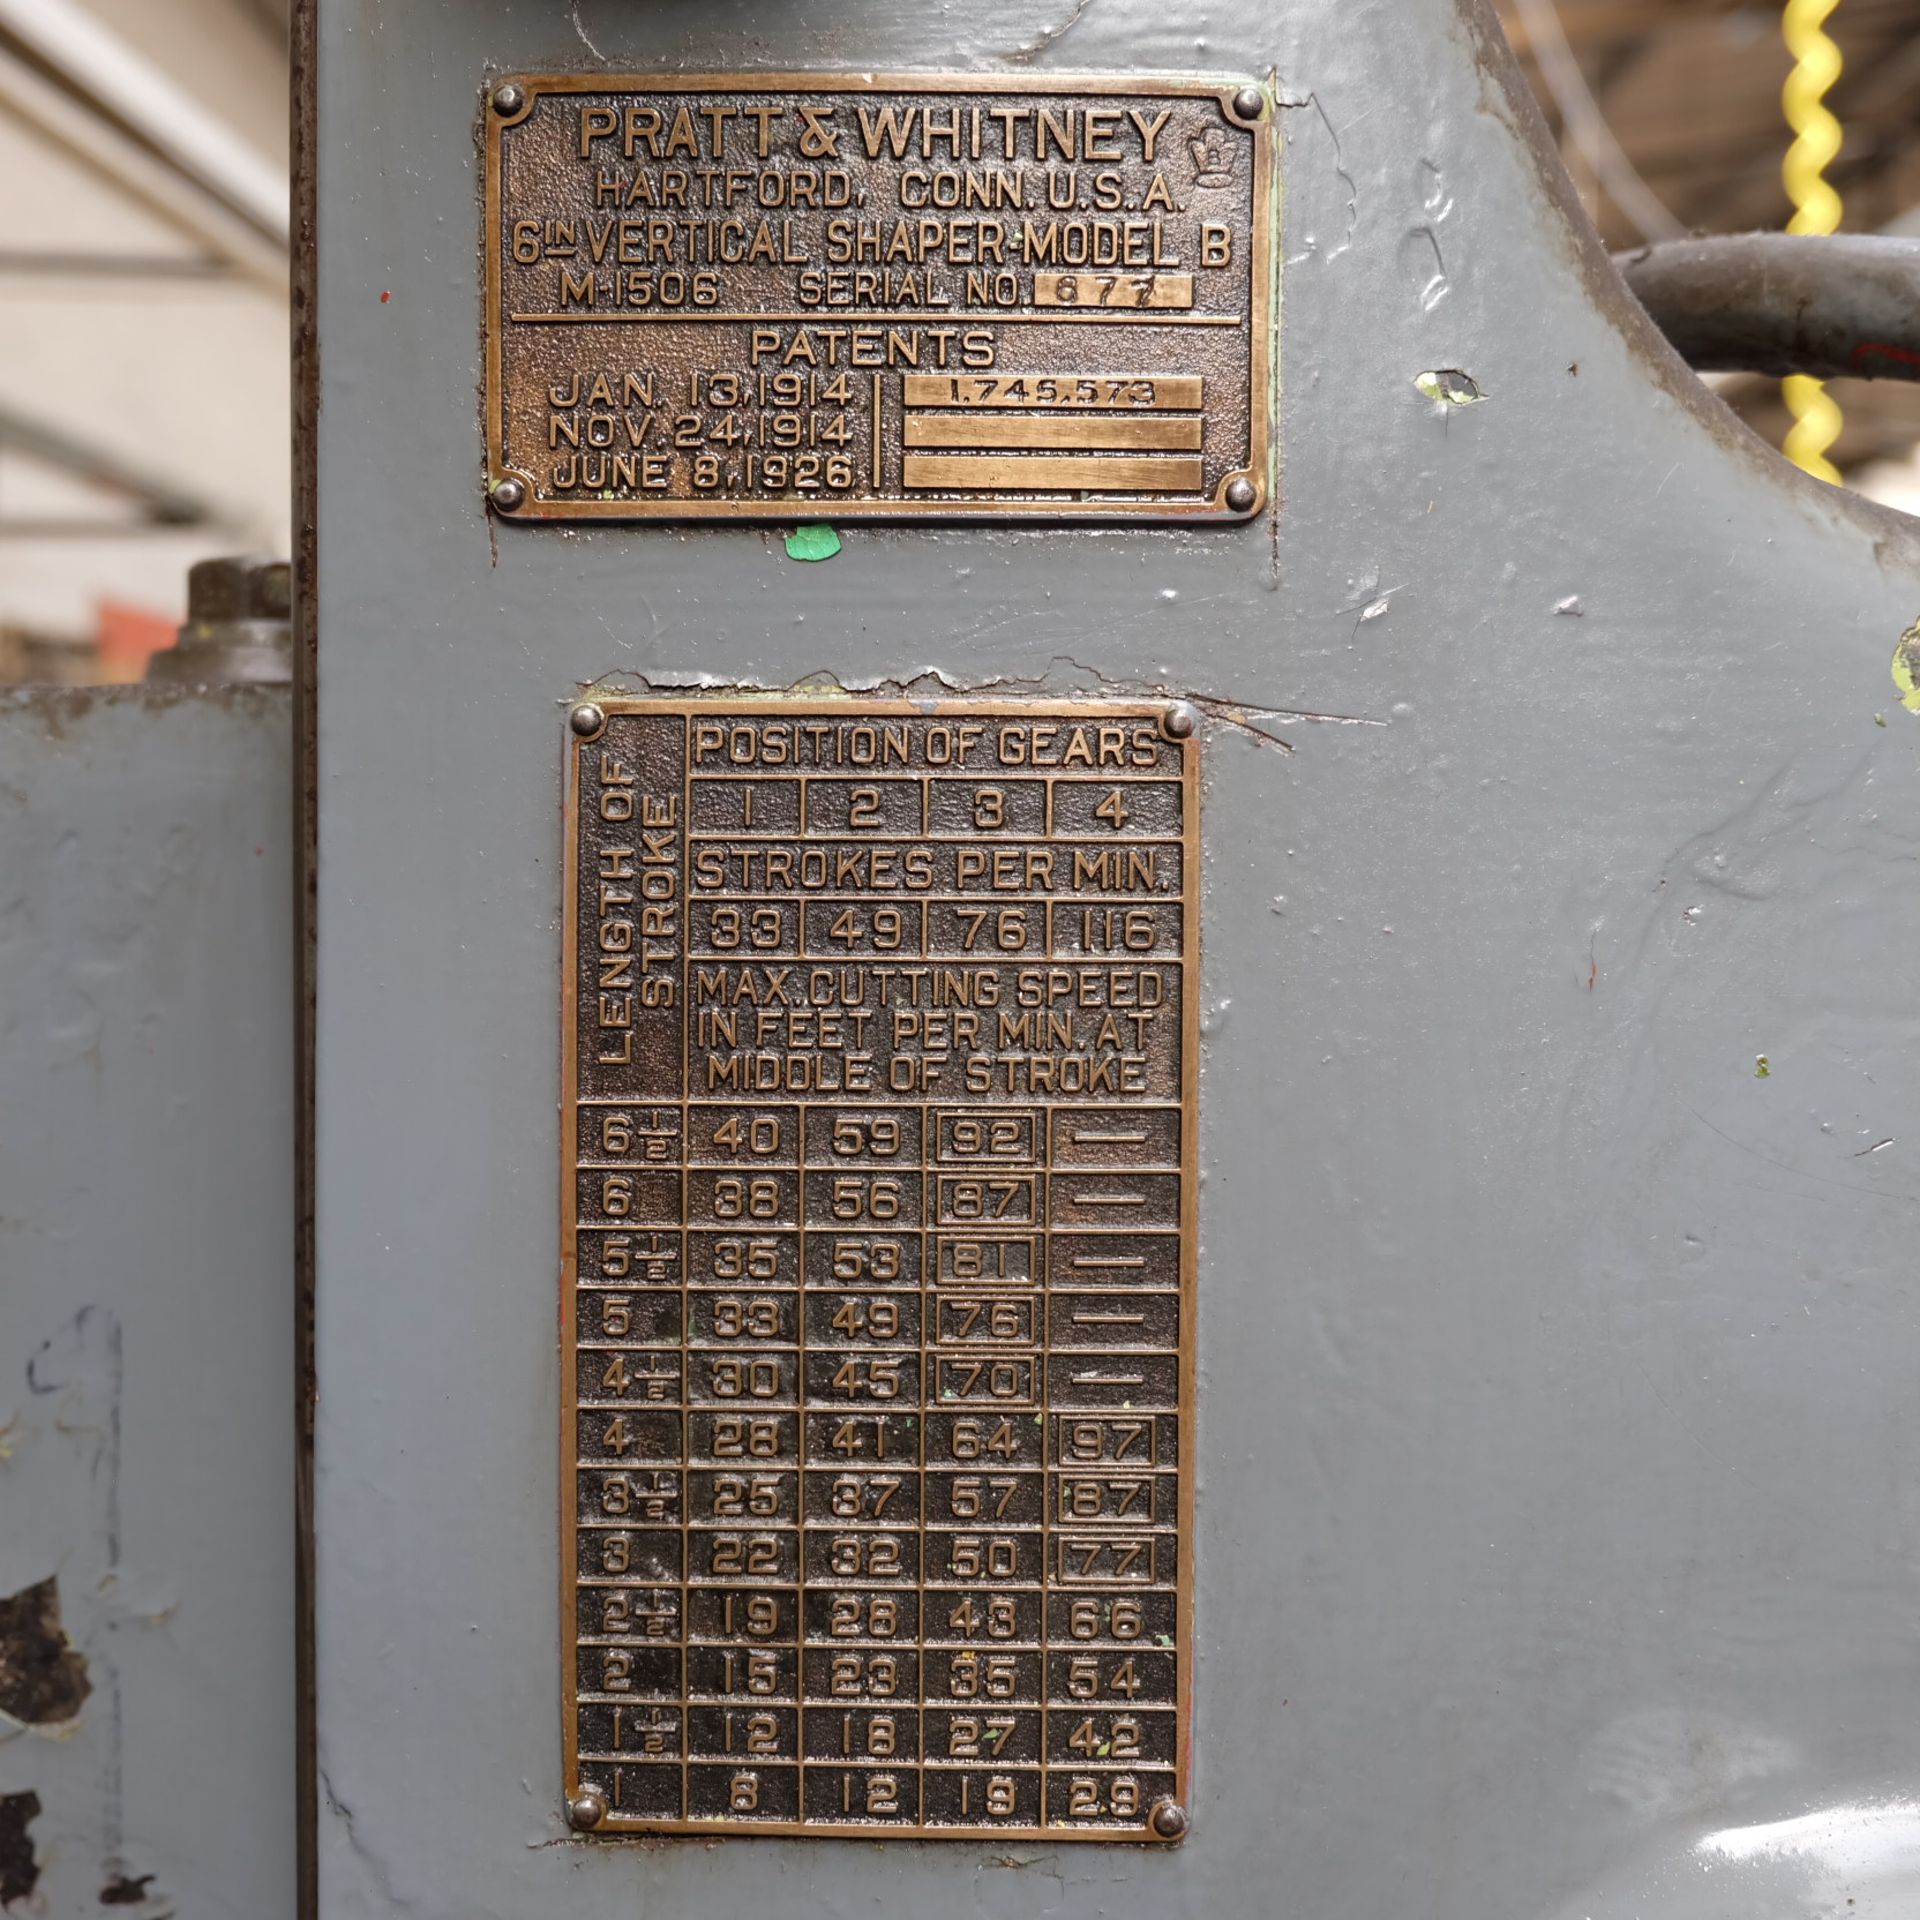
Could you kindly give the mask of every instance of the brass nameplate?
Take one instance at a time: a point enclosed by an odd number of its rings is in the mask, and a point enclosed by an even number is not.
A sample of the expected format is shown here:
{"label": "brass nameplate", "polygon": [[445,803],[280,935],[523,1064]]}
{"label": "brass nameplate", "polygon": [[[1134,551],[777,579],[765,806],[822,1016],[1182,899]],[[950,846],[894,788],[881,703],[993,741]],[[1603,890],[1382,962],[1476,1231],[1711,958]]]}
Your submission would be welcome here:
{"label": "brass nameplate", "polygon": [[652,1831],[1174,1840],[1184,1833],[1188,1737],[1197,921],[1197,747],[1156,705],[790,700],[607,701],[575,712],[567,769],[563,1231],[565,1782],[574,1826],[604,1833]]}
{"label": "brass nameplate", "polygon": [[513,518],[1247,518],[1268,488],[1272,103],[1258,85],[1191,79],[800,75],[697,76],[538,75],[498,81],[484,104],[488,479],[495,505]]}

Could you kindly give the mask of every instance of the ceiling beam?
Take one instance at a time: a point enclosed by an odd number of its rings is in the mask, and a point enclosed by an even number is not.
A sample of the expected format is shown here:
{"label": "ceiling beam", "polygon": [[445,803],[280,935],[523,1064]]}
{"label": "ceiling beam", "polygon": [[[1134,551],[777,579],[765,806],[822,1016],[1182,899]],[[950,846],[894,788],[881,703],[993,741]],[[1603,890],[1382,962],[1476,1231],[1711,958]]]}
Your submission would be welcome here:
{"label": "ceiling beam", "polygon": [[89,443],[63,429],[0,406],[0,448],[13,450],[135,506],[145,524],[178,527],[202,526],[218,517],[212,504],[161,475],[123,460],[117,453]]}
{"label": "ceiling beam", "polygon": [[178,173],[284,251],[290,235],[289,184],[285,173],[241,139],[207,106],[71,0],[0,0],[0,38],[23,63],[36,67],[86,109],[164,159]]}
{"label": "ceiling beam", "polygon": [[254,282],[286,298],[289,268],[285,241],[275,242],[186,175],[156,160],[156,154],[0,44],[0,107],[207,251],[228,262]]}

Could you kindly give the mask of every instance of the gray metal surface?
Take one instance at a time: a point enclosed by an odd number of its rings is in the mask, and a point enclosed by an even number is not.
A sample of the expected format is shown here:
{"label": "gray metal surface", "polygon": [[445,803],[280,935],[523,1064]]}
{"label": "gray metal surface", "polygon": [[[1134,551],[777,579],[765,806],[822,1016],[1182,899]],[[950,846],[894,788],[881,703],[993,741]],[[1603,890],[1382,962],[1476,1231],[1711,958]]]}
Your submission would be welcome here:
{"label": "gray metal surface", "polygon": [[[280,1920],[294,1911],[292,1048],[289,699],[285,689],[242,689],[216,696],[136,688],[10,692],[0,700],[0,1076],[8,1113],[0,1183],[0,1803],[34,1815],[10,1836],[0,1820],[0,1884],[17,1894],[7,1912],[53,1920],[120,1911],[134,1920]],[[25,1589],[41,1590],[33,1610],[9,1603]]]}
{"label": "gray metal surface", "polygon": [[[1906,1466],[1920,1393],[1913,1273],[1920,1101],[1906,960],[1916,947],[1916,744],[1887,665],[1920,600],[1915,526],[1794,476],[1703,394],[1576,233],[1483,9],[1430,0],[1305,0],[1283,12],[1124,0],[995,0],[944,12],[898,0],[488,5],[322,0],[318,1095],[320,1903],[325,1916],[929,1915],[1720,1916],[1911,1914],[1920,1877],[1914,1605],[1920,1510]],[[561,1824],[554,1510],[558,761],[566,698],[584,683],[904,681],[931,671],[957,686],[1190,695],[1207,714],[1194,1830],[1178,1851],[808,1842],[581,1844]],[[1284,100],[1280,512],[1252,527],[1203,531],[854,531],[827,565],[797,566],[760,531],[489,529],[480,501],[473,119],[488,68],[788,65],[1274,72]],[[1485,398],[1438,405],[1415,382],[1459,370]]]}

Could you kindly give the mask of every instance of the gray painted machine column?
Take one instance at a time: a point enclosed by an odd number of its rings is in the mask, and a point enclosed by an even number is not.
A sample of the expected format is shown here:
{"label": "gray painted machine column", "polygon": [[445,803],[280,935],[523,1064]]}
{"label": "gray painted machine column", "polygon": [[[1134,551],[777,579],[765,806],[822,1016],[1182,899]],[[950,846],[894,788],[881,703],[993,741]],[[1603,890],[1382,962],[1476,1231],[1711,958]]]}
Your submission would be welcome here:
{"label": "gray painted machine column", "polygon": [[[1920,1107],[1907,962],[1918,937],[1915,729],[1887,669],[1920,604],[1914,524],[1795,476],[1712,401],[1624,300],[1570,205],[1487,9],[1443,0],[1317,0],[1227,14],[1182,0],[923,5],[319,0],[319,827],[317,1648],[321,1913],[473,1920],[713,1914],[1488,1916],[1904,1915],[1920,1887],[1915,1430]],[[1181,695],[1205,713],[1195,1759],[1191,1835],[1172,1851],[807,1841],[631,1846],[569,1838],[561,1818],[554,1434],[560,748],[567,700],[585,685],[781,688],[810,675],[863,687]],[[831,562],[800,566],[760,530],[490,526],[481,493],[474,119],[489,71],[794,67],[1271,74],[1283,107],[1277,508],[1254,525],[1201,530],[850,529]]]}
{"label": "gray painted machine column", "polygon": [[293,992],[289,703],[285,687],[13,689],[0,698],[0,1073],[8,1103],[0,1170],[0,1910],[50,1920],[109,1912],[134,1920],[281,1920],[295,1911]]}

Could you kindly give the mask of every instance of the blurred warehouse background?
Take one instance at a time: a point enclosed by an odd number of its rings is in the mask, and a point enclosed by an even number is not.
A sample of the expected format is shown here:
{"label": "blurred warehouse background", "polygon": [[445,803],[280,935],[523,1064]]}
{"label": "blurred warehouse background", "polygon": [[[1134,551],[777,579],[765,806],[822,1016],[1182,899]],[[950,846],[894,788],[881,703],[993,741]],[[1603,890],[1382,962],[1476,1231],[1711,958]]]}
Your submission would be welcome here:
{"label": "blurred warehouse background", "polygon": [[134,680],[183,616],[188,565],[211,554],[287,550],[289,536],[287,0],[0,0],[0,679]]}
{"label": "blurred warehouse background", "polygon": [[[1614,251],[1681,235],[1784,229],[1792,212],[1780,171],[1789,138],[1781,92],[1792,63],[1782,37],[1783,6],[1719,0],[1497,0],[1501,19],[1553,128],[1582,200]],[[1915,0],[1840,0],[1824,24],[1845,63],[1825,102],[1841,124],[1844,144],[1826,174],[1843,201],[1842,231],[1920,236],[1920,4]],[[1920,384],[1842,379],[1829,384],[1847,422],[1832,455],[1852,486],[1909,511],[1920,512]],[[1789,422],[1777,382],[1736,375],[1712,379],[1726,400],[1770,443],[1780,446]]]}
{"label": "blurred warehouse background", "polygon": [[[136,680],[182,617],[188,564],[216,553],[286,552],[289,545],[286,0],[0,0],[0,680]],[[1789,67],[1778,6],[1719,0],[1499,0],[1502,17],[1603,238],[1617,250],[1676,234],[1784,227],[1791,210],[1779,174],[1788,139],[1779,96]],[[1920,0],[1841,0],[1827,25],[1846,62],[1828,100],[1845,132],[1830,176],[1844,198],[1846,231],[1920,233]],[[1835,381],[1847,426],[1833,453],[1849,483],[1892,503],[1920,510],[1920,385]],[[1730,403],[1777,446],[1787,425],[1776,382],[1735,375],[1715,380]]]}

